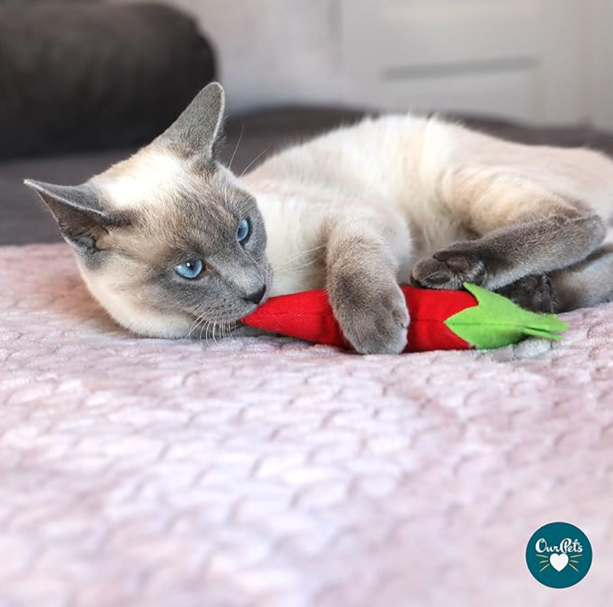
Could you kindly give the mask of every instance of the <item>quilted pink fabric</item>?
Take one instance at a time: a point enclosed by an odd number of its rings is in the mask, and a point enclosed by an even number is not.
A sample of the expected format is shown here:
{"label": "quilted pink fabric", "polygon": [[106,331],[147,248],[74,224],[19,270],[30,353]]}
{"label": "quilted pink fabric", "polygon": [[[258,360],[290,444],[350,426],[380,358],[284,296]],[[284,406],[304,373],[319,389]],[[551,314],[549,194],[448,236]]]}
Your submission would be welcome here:
{"label": "quilted pink fabric", "polygon": [[[86,294],[66,245],[0,248],[0,606],[6,607],[369,607],[611,606],[613,589],[613,305],[568,315],[571,327],[561,346],[535,341],[492,353],[444,353],[365,357],[276,338],[233,339],[214,343],[137,339],[114,327]],[[590,537],[595,555],[592,570],[580,584],[568,590],[547,590],[530,577],[524,561],[526,542],[539,526],[558,519],[576,524]]]}

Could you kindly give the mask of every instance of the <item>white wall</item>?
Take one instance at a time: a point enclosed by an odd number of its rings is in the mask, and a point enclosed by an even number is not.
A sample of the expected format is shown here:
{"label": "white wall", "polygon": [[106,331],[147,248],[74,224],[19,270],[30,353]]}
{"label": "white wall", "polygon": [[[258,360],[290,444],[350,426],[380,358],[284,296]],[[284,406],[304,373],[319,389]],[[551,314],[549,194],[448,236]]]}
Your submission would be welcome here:
{"label": "white wall", "polygon": [[[221,78],[227,91],[231,111],[271,104],[303,100],[307,102],[335,102],[352,99],[350,81],[340,65],[340,44],[337,14],[338,0],[166,0],[198,17],[203,30],[216,45],[220,62]],[[120,2],[131,2],[139,0],[114,0]]]}
{"label": "white wall", "polygon": [[588,21],[586,28],[587,40],[587,59],[586,63],[590,80],[588,88],[590,103],[590,115],[592,122],[599,126],[613,130],[613,0],[599,0],[595,2],[589,2]]}
{"label": "white wall", "polygon": [[353,105],[369,104],[395,110],[409,108],[456,110],[506,116],[528,121],[564,123],[589,122],[613,128],[613,0],[166,0],[195,15],[219,51],[221,78],[227,89],[231,111],[287,102],[338,102]]}

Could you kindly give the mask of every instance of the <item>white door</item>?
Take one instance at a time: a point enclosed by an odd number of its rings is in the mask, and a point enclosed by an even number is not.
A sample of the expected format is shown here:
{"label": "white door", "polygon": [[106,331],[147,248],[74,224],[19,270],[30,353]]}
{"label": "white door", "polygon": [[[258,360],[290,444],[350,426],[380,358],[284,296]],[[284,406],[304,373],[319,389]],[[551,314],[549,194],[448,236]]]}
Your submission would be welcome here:
{"label": "white door", "polygon": [[363,94],[371,103],[391,109],[437,109],[505,116],[524,120],[546,122],[576,122],[590,118],[590,77],[586,47],[588,13],[594,5],[591,0],[341,0],[341,30],[344,67]]}

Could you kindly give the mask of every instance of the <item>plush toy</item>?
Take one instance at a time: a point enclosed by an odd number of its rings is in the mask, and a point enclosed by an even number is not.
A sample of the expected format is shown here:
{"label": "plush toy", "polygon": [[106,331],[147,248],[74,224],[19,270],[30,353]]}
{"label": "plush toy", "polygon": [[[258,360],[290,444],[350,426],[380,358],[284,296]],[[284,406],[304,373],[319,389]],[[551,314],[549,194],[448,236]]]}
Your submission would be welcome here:
{"label": "plush toy", "polygon": [[[411,319],[408,331],[408,342],[405,352],[444,350],[493,349],[516,343],[529,336],[555,340],[562,339],[560,334],[568,325],[555,316],[536,314],[523,309],[504,297],[471,284],[464,284],[466,291],[444,291],[428,290],[411,287],[402,287],[406,300]],[[325,291],[310,291],[271,298],[242,321],[245,325],[311,342],[351,348],[334,317]]]}

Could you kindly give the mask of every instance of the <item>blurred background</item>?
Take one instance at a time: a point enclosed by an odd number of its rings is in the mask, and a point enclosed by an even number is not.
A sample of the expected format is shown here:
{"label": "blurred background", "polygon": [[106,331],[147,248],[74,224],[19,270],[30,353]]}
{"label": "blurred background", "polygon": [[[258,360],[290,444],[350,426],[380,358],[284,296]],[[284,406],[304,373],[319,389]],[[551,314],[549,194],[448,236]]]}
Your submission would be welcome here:
{"label": "blurred background", "polygon": [[79,183],[130,153],[165,129],[203,86],[216,78],[225,86],[228,98],[226,160],[237,150],[233,167],[238,172],[265,159],[281,146],[360,118],[366,113],[393,111],[441,112],[494,134],[526,142],[562,145],[589,145],[605,151],[613,150],[607,131],[613,131],[613,0],[164,0],[155,4],[124,0],[0,0],[0,244],[56,240],[56,228],[21,184],[25,177],[60,183]]}
{"label": "blurred background", "polygon": [[613,1],[605,0],[169,0],[174,5],[194,15],[218,48],[220,76],[228,90],[231,109],[243,110],[282,102],[331,102],[398,110],[410,108],[445,110],[494,115],[541,123],[568,123],[587,122],[613,128]]}

